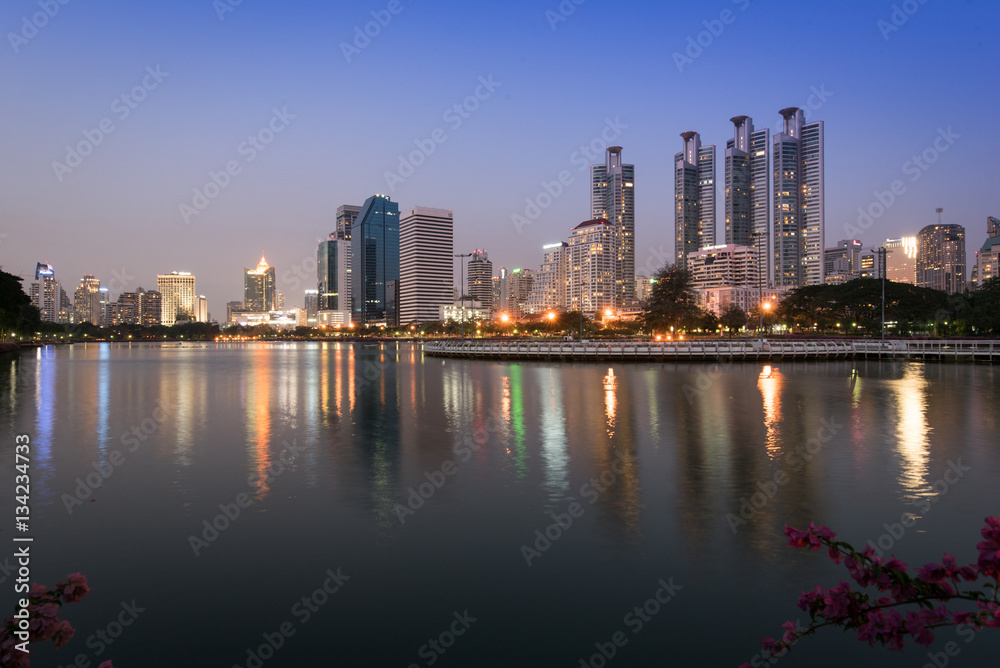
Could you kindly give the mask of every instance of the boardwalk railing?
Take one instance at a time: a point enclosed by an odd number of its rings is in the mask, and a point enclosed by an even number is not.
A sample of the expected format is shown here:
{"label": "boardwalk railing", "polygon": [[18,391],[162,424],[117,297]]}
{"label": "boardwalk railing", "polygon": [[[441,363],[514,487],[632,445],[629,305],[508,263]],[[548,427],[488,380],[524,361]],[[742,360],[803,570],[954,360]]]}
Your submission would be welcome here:
{"label": "boardwalk railing", "polygon": [[652,361],[742,359],[750,360],[863,358],[974,361],[989,362],[1000,361],[1000,341],[959,341],[863,340],[847,341],[825,340],[719,340],[713,339],[671,342],[527,341],[434,341],[423,344],[423,352],[432,356],[492,359],[591,361]]}

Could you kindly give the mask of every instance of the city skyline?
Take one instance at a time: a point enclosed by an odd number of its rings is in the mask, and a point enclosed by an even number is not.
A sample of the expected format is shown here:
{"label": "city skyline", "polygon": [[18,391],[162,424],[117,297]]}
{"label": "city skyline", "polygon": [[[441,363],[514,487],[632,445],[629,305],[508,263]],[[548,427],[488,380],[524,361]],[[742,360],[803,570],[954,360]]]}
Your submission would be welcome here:
{"label": "city skyline", "polygon": [[[36,261],[50,261],[68,287],[88,273],[124,292],[152,283],[157,272],[192,271],[214,314],[240,295],[230,267],[214,260],[220,246],[237,265],[265,250],[291,305],[310,287],[299,268],[315,259],[315,246],[334,230],[337,207],[385,193],[405,209],[426,205],[455,211],[455,252],[486,248],[497,266],[538,268],[545,244],[559,242],[569,228],[590,217],[589,166],[603,163],[606,147],[621,144],[638,170],[634,257],[638,273],[673,258],[672,167],[678,132],[695,127],[722,162],[734,115],[750,115],[757,129],[781,130],[780,108],[794,104],[806,110],[806,121],[831,120],[826,137],[826,240],[860,238],[868,248],[882,239],[911,236],[935,221],[934,208],[945,208],[945,221],[969,229],[969,250],[981,244],[982,219],[1000,212],[1000,202],[990,186],[990,147],[1000,136],[979,91],[996,78],[986,54],[1000,9],[992,5],[949,7],[926,4],[902,25],[885,29],[892,7],[854,2],[786,15],[786,49],[767,54],[753,44],[774,18],[764,5],[743,1],[729,4],[735,20],[713,37],[718,11],[704,7],[650,5],[640,25],[607,7],[588,2],[562,21],[550,22],[545,3],[519,2],[476,12],[493,29],[474,39],[456,29],[472,19],[472,9],[453,4],[425,8],[409,2],[378,37],[348,60],[342,48],[380,7],[328,7],[303,2],[292,16],[275,7],[243,4],[220,17],[210,5],[162,9],[157,36],[139,29],[155,10],[96,13],[67,6],[26,43],[17,43],[0,63],[12,86],[36,93],[8,101],[6,117],[19,128],[4,166],[0,265],[30,281]],[[609,31],[628,31],[635,73],[621,67],[621,58],[589,59],[579,45],[600,42]],[[18,1],[0,9],[0,23],[17,35],[38,4]],[[369,106],[348,102],[376,74],[382,82]],[[594,100],[591,80],[613,75],[620,86]],[[717,165],[717,218],[723,218],[724,173]],[[757,77],[729,78],[734,62],[746,62]],[[405,57],[417,45],[435,44],[419,64]],[[781,54],[800,47],[814,57],[789,63]],[[511,41],[524,45],[524,61],[506,56]],[[88,155],[66,158],[92,137]],[[194,41],[183,49],[172,36],[182,32]],[[400,95],[409,95],[405,111],[392,109]],[[141,246],[138,239],[155,234],[159,243]],[[859,225],[859,209],[877,214]],[[825,33],[815,36],[811,22],[822,23]],[[724,239],[723,221],[717,221],[716,239]],[[181,204],[197,211],[184,221]],[[531,223],[517,227],[511,217],[522,216]],[[99,130],[105,117],[115,129]]]}

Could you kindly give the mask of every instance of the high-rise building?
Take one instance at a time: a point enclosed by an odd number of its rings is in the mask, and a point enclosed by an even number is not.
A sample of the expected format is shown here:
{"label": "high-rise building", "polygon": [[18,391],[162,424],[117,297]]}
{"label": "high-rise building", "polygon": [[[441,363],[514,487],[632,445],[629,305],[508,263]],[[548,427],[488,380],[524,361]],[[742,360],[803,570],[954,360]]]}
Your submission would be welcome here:
{"label": "high-rise building", "polygon": [[1000,276],[1000,219],[993,217],[987,217],[987,239],[976,255],[977,288],[989,280]]}
{"label": "high-rise building", "polygon": [[592,190],[591,197],[592,202],[591,213],[593,219],[608,220],[615,230],[616,257],[615,262],[615,300],[618,305],[629,305],[635,301],[635,214],[634,187],[634,165],[622,164],[622,146],[612,146],[607,149],[605,165],[591,165]]}
{"label": "high-rise building", "polygon": [[527,303],[527,313],[539,313],[551,310],[562,310],[566,308],[568,242],[559,242],[543,246],[543,260],[540,270],[536,273]]}
{"label": "high-rise building", "polygon": [[886,267],[886,278],[891,281],[901,283],[916,284],[916,276],[917,238],[916,236],[885,240],[882,246],[887,250],[885,263]]}
{"label": "high-rise building", "polygon": [[795,106],[780,111],[784,119],[784,130],[773,137],[773,173],[774,203],[772,248],[773,258],[773,283],[776,287],[824,284],[825,187],[824,164],[824,121],[806,123],[803,111]]}
{"label": "high-rise building", "polygon": [[755,132],[752,119],[746,115],[731,118],[735,133],[734,139],[727,141],[725,160],[725,243],[755,247],[758,258],[769,258],[771,208],[770,203],[770,189],[771,185],[769,156],[770,144],[770,130],[766,128]]}
{"label": "high-rise building", "polygon": [[639,276],[637,279],[637,297],[642,304],[646,303],[652,295],[653,289],[656,283],[656,279],[645,276]]}
{"label": "high-rise building", "polygon": [[317,317],[319,309],[319,294],[318,290],[306,290],[304,298],[304,307],[306,315],[307,326],[314,327],[317,323]]}
{"label": "high-rise building", "polygon": [[492,263],[488,258],[488,253],[484,250],[478,249],[473,252],[471,259],[467,265],[467,295],[472,297],[472,299],[480,303],[482,308],[489,312],[493,307]]}
{"label": "high-rise building", "polygon": [[399,206],[386,195],[374,195],[366,200],[352,227],[351,244],[352,321],[362,325],[383,323],[392,326],[397,324],[398,289],[400,264]]}
{"label": "high-rise building", "polygon": [[244,268],[244,292],[243,311],[260,312],[276,310],[276,271],[274,267],[270,267],[263,256],[255,269]]}
{"label": "high-rise building", "polygon": [[175,271],[170,274],[157,275],[158,291],[162,297],[161,304],[161,324],[171,326],[180,320],[194,320],[195,314],[196,280],[192,273]]}
{"label": "high-rise building", "polygon": [[965,227],[953,224],[937,224],[924,227],[917,236],[916,281],[917,286],[953,293],[960,293],[965,290],[966,270]]}
{"label": "high-rise building", "polygon": [[74,294],[74,323],[88,322],[94,325],[101,325],[101,309],[100,280],[95,278],[93,274],[86,274],[82,278]]}
{"label": "high-rise building", "polygon": [[829,284],[842,284],[861,277],[861,256],[863,249],[863,244],[858,240],[840,240],[835,247],[824,249],[824,268],[825,282]]}
{"label": "high-rise building", "polygon": [[616,237],[614,228],[607,220],[597,219],[582,223],[573,229],[569,239],[567,251],[569,256],[567,270],[567,309],[591,314],[615,308],[615,274],[617,251],[615,247]]}
{"label": "high-rise building", "polygon": [[33,304],[40,311],[40,320],[48,322],[59,322],[62,305],[61,297],[62,289],[54,275],[54,270],[48,262],[38,262],[36,265],[35,278],[30,288],[30,296]]}
{"label": "high-rise building", "polygon": [[145,327],[151,327],[162,323],[162,294],[156,290],[144,291],[140,286],[137,291],[139,295],[140,302],[139,313],[139,324]]}
{"label": "high-rise building", "polygon": [[342,205],[338,207],[336,214],[336,230],[335,234],[338,239],[350,240],[351,236],[351,229],[361,210],[361,206],[353,205]]}
{"label": "high-rise building", "polygon": [[716,211],[715,184],[715,173],[716,149],[715,145],[703,147],[698,132],[689,131],[681,134],[683,141],[683,151],[674,155],[675,173],[675,261],[680,266],[686,266],[686,256],[704,247],[715,245]]}
{"label": "high-rise building", "polygon": [[706,247],[689,255],[687,261],[687,268],[691,276],[692,286],[696,289],[701,289],[732,286],[745,287],[760,287],[759,265],[754,247],[730,244]]}
{"label": "high-rise building", "polygon": [[196,322],[203,323],[207,323],[209,320],[209,314],[208,310],[207,299],[203,294],[195,298],[194,319]]}
{"label": "high-rise building", "polygon": [[493,276],[491,280],[493,291],[493,301],[492,299],[493,306],[490,312],[496,312],[503,311],[505,307],[504,306],[503,296],[505,287],[502,275],[505,271],[505,268],[501,267],[500,270],[500,275]]}
{"label": "high-rise building", "polygon": [[535,274],[532,270],[527,269],[515,268],[511,272],[508,278],[508,307],[507,311],[515,318],[522,318],[528,311],[528,302],[534,284]]}
{"label": "high-rise building", "polygon": [[349,324],[351,320],[351,273],[349,264],[351,241],[347,238],[338,238],[337,232],[330,234],[329,238],[319,243],[317,254],[317,311],[336,312],[333,317],[327,315],[327,320],[336,324]]}
{"label": "high-rise building", "polygon": [[421,207],[416,207],[401,215],[399,222],[399,325],[439,321],[440,307],[453,304],[454,262],[454,236],[453,213],[449,210]]}

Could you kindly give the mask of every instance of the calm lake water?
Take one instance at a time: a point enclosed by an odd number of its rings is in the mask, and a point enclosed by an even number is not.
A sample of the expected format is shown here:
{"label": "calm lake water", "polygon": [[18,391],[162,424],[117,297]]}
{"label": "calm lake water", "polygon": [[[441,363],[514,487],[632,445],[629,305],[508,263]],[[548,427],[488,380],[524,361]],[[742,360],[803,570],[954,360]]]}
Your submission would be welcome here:
{"label": "calm lake water", "polygon": [[[822,555],[785,548],[783,524],[825,523],[856,545],[872,539],[916,567],[949,552],[972,562],[984,516],[1000,514],[1000,373],[989,366],[851,361],[777,364],[765,378],[761,364],[662,364],[606,365],[463,361],[424,357],[415,345],[293,344],[53,347],[0,358],[0,416],[3,420],[0,535],[12,536],[14,436],[32,437],[32,579],[50,585],[72,571],[88,574],[93,593],[63,611],[78,633],[66,648],[36,647],[33,665],[43,668],[114,660],[115,667],[240,666],[735,666],[754,657],[761,636],[777,635],[785,619],[806,619],[795,605],[800,591],[847,576]],[[913,645],[904,654],[870,647],[828,628],[781,660],[782,666],[924,666],[928,649]],[[949,629],[940,632],[936,652],[953,639],[962,650],[950,666],[995,666],[1000,634],[990,630],[970,641]],[[14,610],[10,560],[0,572],[4,610]],[[916,516],[910,529],[893,528],[907,512]]]}

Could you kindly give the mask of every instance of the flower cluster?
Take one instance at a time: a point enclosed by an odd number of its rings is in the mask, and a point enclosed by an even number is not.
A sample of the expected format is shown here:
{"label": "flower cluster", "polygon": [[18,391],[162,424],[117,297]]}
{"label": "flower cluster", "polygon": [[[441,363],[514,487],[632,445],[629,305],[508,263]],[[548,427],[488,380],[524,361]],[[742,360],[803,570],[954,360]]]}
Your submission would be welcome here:
{"label": "flower cluster", "polygon": [[[79,573],[72,573],[67,578],[67,582],[57,582],[53,590],[39,584],[33,584],[28,593],[27,620],[18,620],[12,615],[6,618],[0,630],[0,668],[23,668],[30,665],[29,655],[16,647],[23,642],[23,636],[18,636],[17,631],[23,631],[25,623],[31,643],[47,640],[51,640],[56,648],[60,648],[70,641],[75,634],[75,630],[69,622],[59,618],[60,608],[65,604],[80,601],[90,590],[86,576]],[[111,661],[105,661],[98,668],[112,668]]]}
{"label": "flower cluster", "polygon": [[[959,567],[954,557],[946,553],[940,564],[930,562],[911,576],[907,565],[893,556],[888,560],[876,557],[870,546],[859,552],[848,543],[835,540],[836,535],[828,528],[811,524],[803,531],[786,525],[785,530],[789,546],[818,550],[826,546],[832,562],[843,565],[860,589],[853,589],[850,582],[841,580],[837,586],[828,589],[818,586],[812,591],[802,593],[798,606],[810,615],[810,624],[801,629],[796,622],[785,622],[782,639],[765,638],[761,641],[767,658],[783,655],[800,638],[824,626],[836,626],[857,632],[858,639],[873,645],[877,642],[892,649],[901,649],[908,640],[928,646],[934,642],[934,628],[964,624],[979,630],[986,627],[1000,628],[1000,601],[997,594],[1000,581],[1000,518],[988,517],[982,533],[984,541],[978,544],[979,558],[976,564]],[[961,590],[960,584],[978,582],[982,577],[986,580],[981,590]],[[963,604],[972,610],[952,610],[947,604]],[[743,663],[740,668],[750,668],[751,663]]]}

